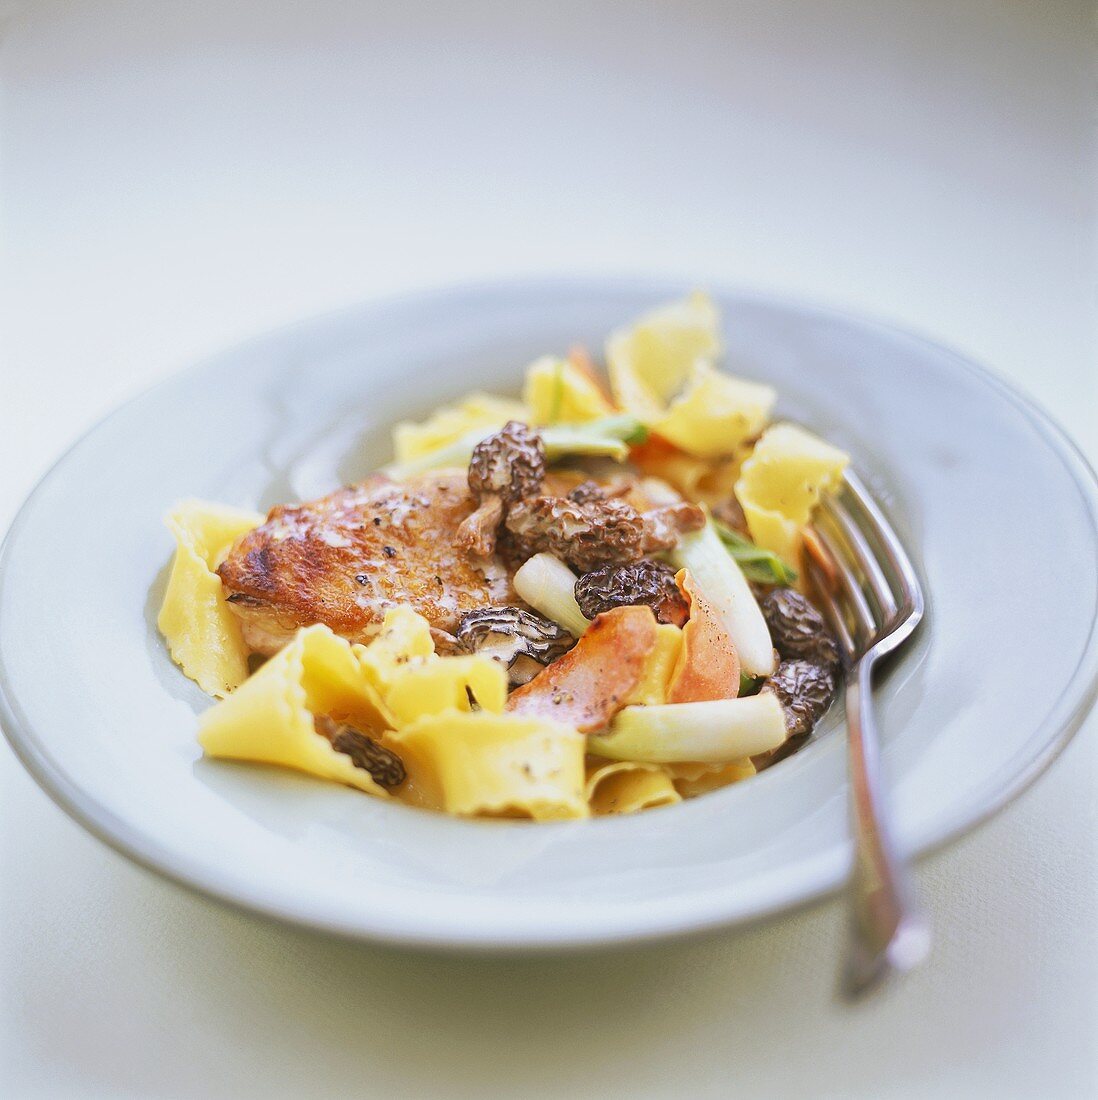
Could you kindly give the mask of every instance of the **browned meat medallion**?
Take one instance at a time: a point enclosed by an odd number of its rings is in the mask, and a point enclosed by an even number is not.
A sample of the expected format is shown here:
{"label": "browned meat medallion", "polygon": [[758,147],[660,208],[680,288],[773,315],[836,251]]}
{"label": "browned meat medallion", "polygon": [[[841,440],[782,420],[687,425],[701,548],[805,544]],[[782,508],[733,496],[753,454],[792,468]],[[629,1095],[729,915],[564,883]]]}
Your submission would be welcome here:
{"label": "browned meat medallion", "polygon": [[302,505],[274,507],[263,525],[241,537],[218,570],[233,610],[241,618],[246,643],[259,653],[274,654],[301,625],[322,623],[353,641],[364,641],[378,630],[386,610],[398,604],[409,604],[438,631],[452,636],[462,616],[472,609],[515,602],[508,573],[496,558],[474,562],[454,545],[457,529],[475,508],[464,471],[430,473],[399,483],[364,482]]}

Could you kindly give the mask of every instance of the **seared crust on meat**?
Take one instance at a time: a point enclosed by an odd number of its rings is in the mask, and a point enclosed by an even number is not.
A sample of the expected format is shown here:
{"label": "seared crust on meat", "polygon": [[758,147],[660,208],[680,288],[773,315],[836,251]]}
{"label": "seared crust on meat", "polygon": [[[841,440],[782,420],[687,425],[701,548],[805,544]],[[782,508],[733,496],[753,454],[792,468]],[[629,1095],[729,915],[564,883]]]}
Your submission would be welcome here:
{"label": "seared crust on meat", "polygon": [[265,523],[240,538],[218,570],[232,608],[242,621],[246,644],[261,653],[274,653],[299,626],[320,623],[355,642],[375,634],[388,608],[408,603],[438,631],[452,633],[465,612],[491,604],[514,603],[509,576],[497,559],[474,560],[455,546],[456,529],[475,509],[464,471],[438,471],[399,483],[365,482],[302,505],[273,507]]}

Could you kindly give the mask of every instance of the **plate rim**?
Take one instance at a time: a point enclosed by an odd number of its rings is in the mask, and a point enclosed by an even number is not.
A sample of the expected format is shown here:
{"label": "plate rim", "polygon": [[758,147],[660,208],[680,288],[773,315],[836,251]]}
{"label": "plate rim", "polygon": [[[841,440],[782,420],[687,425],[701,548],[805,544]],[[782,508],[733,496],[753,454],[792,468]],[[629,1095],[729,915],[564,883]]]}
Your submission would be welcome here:
{"label": "plate rim", "polygon": [[[58,768],[35,731],[19,717],[17,699],[0,655],[0,726],[15,755],[40,788],[76,823],[120,854],[162,878],[241,911],[351,939],[400,946],[471,952],[522,952],[566,950],[652,941],[753,923],[811,904],[842,889],[846,874],[821,867],[810,882],[803,880],[746,913],[715,914],[627,930],[602,929],[556,936],[539,933],[481,939],[449,933],[400,931],[326,918],[320,913],[270,903],[235,886],[217,884],[138,832],[131,831],[106,805],[87,795]],[[257,333],[184,364],[112,408],[78,435],[39,477],[16,512],[0,546],[0,590],[6,578],[8,560],[34,500],[88,437],[138,402],[183,377],[203,371],[227,356],[371,310],[503,293],[535,294],[539,290],[629,291],[658,297],[679,294],[691,284],[682,279],[593,274],[589,275],[519,276],[441,284],[373,297]],[[778,307],[871,330],[928,348],[987,385],[1014,406],[1058,458],[1075,485],[1090,520],[1094,561],[1098,566],[1098,476],[1085,455],[1059,422],[1036,400],[994,370],[921,333],[875,317],[782,294],[734,287],[715,280],[705,281],[714,295]],[[978,828],[1025,792],[1067,747],[1098,699],[1098,608],[1072,674],[1073,691],[1065,692],[1029,736],[1043,744],[1025,766],[1001,782],[992,775],[975,793],[967,810],[960,810],[913,843],[911,858],[922,858]]]}

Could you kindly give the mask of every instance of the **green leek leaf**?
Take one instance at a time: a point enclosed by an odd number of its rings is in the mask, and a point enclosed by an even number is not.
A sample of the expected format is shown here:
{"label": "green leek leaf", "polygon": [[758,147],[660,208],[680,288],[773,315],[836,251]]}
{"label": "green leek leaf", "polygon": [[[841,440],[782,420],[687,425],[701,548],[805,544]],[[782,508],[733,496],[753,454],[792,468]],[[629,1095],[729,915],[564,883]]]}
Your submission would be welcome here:
{"label": "green leek leaf", "polygon": [[757,546],[748,539],[724,524],[714,520],[714,525],[725,548],[738,564],[748,580],[758,583],[784,585],[791,585],[797,580],[797,572],[773,552]]}

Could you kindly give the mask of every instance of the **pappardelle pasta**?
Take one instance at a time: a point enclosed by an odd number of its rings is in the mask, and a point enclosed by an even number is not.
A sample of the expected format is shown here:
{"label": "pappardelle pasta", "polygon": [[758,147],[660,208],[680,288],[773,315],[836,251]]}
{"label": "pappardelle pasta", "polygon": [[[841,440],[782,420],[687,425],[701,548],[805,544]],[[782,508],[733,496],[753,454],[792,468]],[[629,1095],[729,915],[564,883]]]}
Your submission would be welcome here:
{"label": "pappardelle pasta", "polygon": [[382,798],[457,815],[560,820],[631,813],[680,802],[751,777],[803,743],[830,704],[839,676],[838,647],[803,583],[805,556],[825,553],[810,526],[820,496],[839,487],[848,456],[798,425],[773,420],[774,389],[721,371],[720,317],[709,297],[699,293],[654,311],[608,337],[604,375],[584,349],[538,359],[526,369],[521,401],[479,393],[393,430],[394,461],[365,481],[303,504],[277,506],[266,516],[193,500],[178,504],[166,517],[177,547],[158,623],[174,662],[216,701],[199,719],[198,739],[207,756],[287,767]]}

